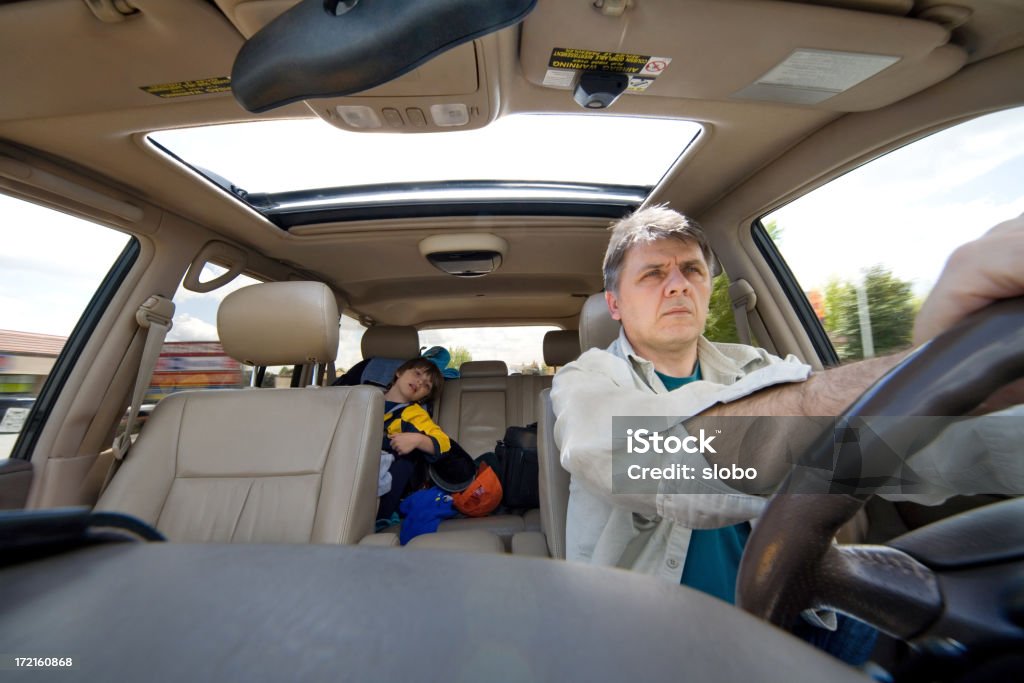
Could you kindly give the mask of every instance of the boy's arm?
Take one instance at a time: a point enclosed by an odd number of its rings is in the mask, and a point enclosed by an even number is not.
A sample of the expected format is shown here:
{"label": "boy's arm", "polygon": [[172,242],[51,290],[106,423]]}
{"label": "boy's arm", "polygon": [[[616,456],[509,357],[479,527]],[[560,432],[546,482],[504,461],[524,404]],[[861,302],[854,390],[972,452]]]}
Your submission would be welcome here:
{"label": "boy's arm", "polygon": [[436,441],[429,437],[416,431],[406,431],[391,435],[390,440],[391,448],[399,455],[403,456],[415,450],[419,450],[436,455]]}
{"label": "boy's arm", "polygon": [[407,433],[417,433],[423,438],[417,448],[436,455],[445,455],[451,448],[451,440],[439,426],[433,421],[425,410],[419,404],[413,404],[404,409],[401,416],[402,422],[402,432]]}

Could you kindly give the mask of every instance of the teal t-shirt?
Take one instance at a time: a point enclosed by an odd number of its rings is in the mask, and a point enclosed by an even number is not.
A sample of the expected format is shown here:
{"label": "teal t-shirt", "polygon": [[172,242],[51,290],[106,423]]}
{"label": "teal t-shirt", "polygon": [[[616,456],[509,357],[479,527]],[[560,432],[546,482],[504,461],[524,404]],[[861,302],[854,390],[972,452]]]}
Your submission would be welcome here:
{"label": "teal t-shirt", "polygon": [[[687,558],[681,578],[681,583],[716,597],[731,604],[735,604],[735,587],[740,559],[751,529],[749,523],[744,523],[717,529],[693,529],[688,548]],[[687,377],[673,377],[657,372],[665,387],[671,391],[702,378],[698,361],[694,374]]]}

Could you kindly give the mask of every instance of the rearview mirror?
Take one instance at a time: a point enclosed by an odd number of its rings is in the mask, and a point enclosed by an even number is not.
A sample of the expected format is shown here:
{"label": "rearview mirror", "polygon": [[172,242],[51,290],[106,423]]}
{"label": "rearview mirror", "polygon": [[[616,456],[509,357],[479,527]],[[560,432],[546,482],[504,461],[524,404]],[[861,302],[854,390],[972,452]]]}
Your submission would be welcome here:
{"label": "rearview mirror", "polygon": [[236,58],[231,74],[232,90],[237,101],[247,110],[256,113],[304,99],[351,95],[385,83],[415,68],[443,51],[521,21],[535,6],[536,0],[304,0],[268,24],[245,43]]}

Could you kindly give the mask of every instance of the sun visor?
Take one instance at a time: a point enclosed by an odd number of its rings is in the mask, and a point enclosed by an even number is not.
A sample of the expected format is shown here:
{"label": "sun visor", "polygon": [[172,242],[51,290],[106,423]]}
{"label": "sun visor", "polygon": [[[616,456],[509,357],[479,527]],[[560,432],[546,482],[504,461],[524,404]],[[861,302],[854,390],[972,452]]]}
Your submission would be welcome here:
{"label": "sun visor", "polygon": [[837,111],[862,111],[882,107],[914,94],[952,75],[968,61],[966,49],[951,42],[950,29],[938,22],[892,14],[910,8],[897,2],[862,3],[854,0],[840,1],[856,8],[879,6],[879,11],[857,11],[814,3],[734,0],[646,0],[628,5],[620,17],[611,17],[587,3],[542,3],[523,24],[520,47],[523,76],[534,85],[565,90],[568,102],[586,74],[612,72],[629,78],[622,98],[657,97],[727,101],[759,101]]}
{"label": "sun visor", "polygon": [[[471,0],[375,0],[371,2],[354,0],[326,3],[322,0],[304,0],[269,23],[247,41],[236,58],[231,75],[232,90],[239,103],[250,112],[261,112],[293,102],[312,98],[344,96],[364,91],[400,76],[448,49],[521,21],[534,7],[536,0],[492,0],[482,3]],[[325,7],[336,3],[339,14],[329,13]]]}

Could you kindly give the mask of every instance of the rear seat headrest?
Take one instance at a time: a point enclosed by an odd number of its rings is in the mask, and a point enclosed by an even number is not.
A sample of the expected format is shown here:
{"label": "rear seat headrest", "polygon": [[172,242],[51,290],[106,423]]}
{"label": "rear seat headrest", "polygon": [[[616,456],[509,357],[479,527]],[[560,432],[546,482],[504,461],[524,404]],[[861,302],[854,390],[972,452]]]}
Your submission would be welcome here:
{"label": "rear seat headrest", "polygon": [[607,305],[604,292],[600,292],[587,298],[581,311],[579,329],[579,342],[582,352],[593,348],[603,349],[610,345],[619,335],[620,323],[612,318]]}
{"label": "rear seat headrest", "polygon": [[288,365],[331,362],[336,358],[339,338],[339,314],[335,295],[329,287],[319,282],[288,281],[255,284],[238,290],[225,297],[218,310],[217,325],[222,346],[228,355],[244,363],[257,366]]}
{"label": "rear seat headrest", "polygon": [[580,336],[578,330],[555,330],[546,333],[543,340],[543,349],[544,363],[549,366],[558,367],[563,366],[576,359],[580,353]]}
{"label": "rear seat headrest", "polygon": [[486,361],[474,361],[464,362],[459,369],[461,378],[476,377],[502,377],[508,375],[508,367],[504,361],[494,360]]}
{"label": "rear seat headrest", "polygon": [[419,356],[419,343],[418,332],[414,327],[406,326],[377,325],[367,329],[362,338],[361,345],[361,350],[363,359],[381,357],[407,360]]}

